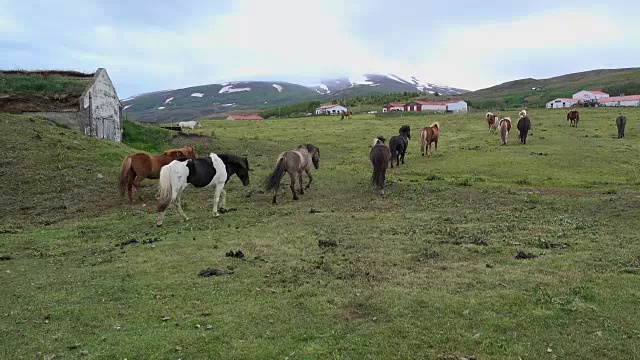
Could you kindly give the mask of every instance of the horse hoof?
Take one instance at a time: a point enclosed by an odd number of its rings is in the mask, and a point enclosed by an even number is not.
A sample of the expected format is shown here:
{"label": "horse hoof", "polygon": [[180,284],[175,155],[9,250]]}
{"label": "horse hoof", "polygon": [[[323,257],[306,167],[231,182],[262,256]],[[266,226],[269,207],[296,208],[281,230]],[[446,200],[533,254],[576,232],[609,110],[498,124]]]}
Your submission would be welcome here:
{"label": "horse hoof", "polygon": [[213,214],[214,218],[220,217],[219,216],[220,214],[219,213],[215,213]]}
{"label": "horse hoof", "polygon": [[160,222],[156,224],[158,228],[159,227],[162,226],[162,222]]}

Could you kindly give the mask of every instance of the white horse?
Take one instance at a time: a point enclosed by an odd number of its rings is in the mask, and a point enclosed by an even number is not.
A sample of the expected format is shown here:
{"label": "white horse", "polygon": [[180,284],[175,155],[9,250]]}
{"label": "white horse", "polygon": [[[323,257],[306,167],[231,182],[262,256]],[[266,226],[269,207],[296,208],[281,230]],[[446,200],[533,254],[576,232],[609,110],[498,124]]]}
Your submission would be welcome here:
{"label": "white horse", "polygon": [[181,129],[182,130],[186,128],[191,129],[192,131],[197,127],[201,128],[202,127],[199,121],[191,121],[179,122],[178,125]]}
{"label": "white horse", "polygon": [[[160,172],[159,183],[159,197],[157,221],[157,226],[161,226],[166,210],[171,203],[175,200],[180,214],[186,220],[190,219],[185,215],[181,206],[181,197],[183,192],[190,183],[195,187],[208,187],[214,184],[215,188],[213,215],[215,217],[219,217],[218,208],[220,197],[224,190],[224,186],[227,179],[227,173],[225,163],[213,152],[207,157],[195,159],[179,160],[175,160],[163,167]],[[226,201],[226,196],[223,196],[222,203],[223,208]]]}
{"label": "white horse", "polygon": [[519,117],[519,118],[523,118],[523,117],[527,116],[527,114],[526,110],[522,110],[521,112],[520,110]]}

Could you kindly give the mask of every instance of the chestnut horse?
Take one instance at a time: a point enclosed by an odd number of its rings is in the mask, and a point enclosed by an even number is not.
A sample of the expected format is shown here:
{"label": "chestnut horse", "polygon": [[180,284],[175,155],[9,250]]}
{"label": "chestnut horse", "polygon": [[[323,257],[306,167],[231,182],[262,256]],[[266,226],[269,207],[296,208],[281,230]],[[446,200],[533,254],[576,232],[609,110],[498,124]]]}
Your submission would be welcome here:
{"label": "chestnut horse", "polygon": [[345,118],[346,117],[350,119],[352,114],[352,111],[348,110],[346,111],[342,111],[341,114],[341,120]]}
{"label": "chestnut horse", "polygon": [[435,150],[437,150],[438,138],[439,136],[440,126],[438,122],[436,122],[427,127],[423,128],[420,133],[421,143],[421,148],[422,156],[424,156],[426,151],[428,156],[428,151],[431,150],[431,143],[435,143]]}
{"label": "chestnut horse", "polygon": [[575,126],[576,128],[579,121],[579,112],[576,110],[572,110],[568,112],[567,117],[567,121],[570,121],[570,126]]}
{"label": "chestnut horse", "polygon": [[486,115],[486,118],[488,125],[490,133],[493,129],[493,131],[497,130],[498,120],[499,120],[498,116],[490,112],[489,111]]}
{"label": "chestnut horse", "polygon": [[128,197],[130,202],[132,202],[132,187],[136,187],[135,188],[141,201],[142,199],[139,188],[140,182],[146,178],[155,179],[159,178],[161,168],[169,163],[179,157],[195,158],[195,154],[192,147],[185,147],[187,148],[172,149],[156,156],[143,153],[138,153],[131,155],[125,157],[121,167],[120,184],[119,182],[121,196],[124,196],[125,188],[128,192]]}

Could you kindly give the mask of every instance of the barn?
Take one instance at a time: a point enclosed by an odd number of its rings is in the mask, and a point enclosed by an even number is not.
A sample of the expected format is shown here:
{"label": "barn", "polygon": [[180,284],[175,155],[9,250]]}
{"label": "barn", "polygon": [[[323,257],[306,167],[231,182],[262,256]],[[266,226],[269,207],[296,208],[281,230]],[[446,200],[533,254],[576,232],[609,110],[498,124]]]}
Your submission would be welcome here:
{"label": "barn", "polygon": [[583,100],[595,100],[606,97],[609,97],[609,94],[606,93],[601,91],[595,90],[583,90],[579,92],[574,94],[573,94],[572,98],[574,99]]}
{"label": "barn", "polygon": [[228,120],[264,120],[261,116],[255,115],[231,115],[226,118]]}
{"label": "barn", "polygon": [[324,114],[334,115],[341,114],[342,111],[347,111],[347,108],[343,106],[334,104],[332,105],[325,105],[315,109],[315,114],[318,115],[326,115]]}
{"label": "barn", "polygon": [[382,112],[384,113],[396,111],[404,111],[404,105],[406,104],[400,103],[390,103],[385,105],[384,106]]}
{"label": "barn", "polygon": [[582,99],[570,98],[557,98],[546,103],[546,108],[568,108],[582,101]]}
{"label": "barn", "polygon": [[0,112],[4,112],[42,116],[69,128],[80,131],[89,136],[120,142],[122,138],[121,104],[114,87],[105,69],[100,67],[95,73],[85,73],[73,71],[57,71],[49,70],[27,71],[18,70],[0,71]]}
{"label": "barn", "polygon": [[640,95],[629,95],[627,96],[605,97],[598,99],[598,104],[601,106],[640,106]]}

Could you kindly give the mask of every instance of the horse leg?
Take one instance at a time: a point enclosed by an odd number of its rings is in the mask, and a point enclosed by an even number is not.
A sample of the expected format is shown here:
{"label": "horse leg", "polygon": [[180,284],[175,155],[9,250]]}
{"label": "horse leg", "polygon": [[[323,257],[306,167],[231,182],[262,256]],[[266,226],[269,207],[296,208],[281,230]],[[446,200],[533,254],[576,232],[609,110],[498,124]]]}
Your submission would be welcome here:
{"label": "horse leg", "polygon": [[301,170],[298,174],[298,178],[300,185],[300,194],[304,194],[304,190],[303,175],[302,171]]}
{"label": "horse leg", "polygon": [[157,215],[156,222],[157,226],[161,226],[163,221],[163,219],[165,215],[166,209],[165,210],[158,213]]}
{"label": "horse leg", "polygon": [[423,142],[421,145],[421,153],[423,157],[425,154],[425,145]]}
{"label": "horse leg", "polygon": [[221,212],[225,212],[222,210],[226,210],[226,190],[223,188],[221,192],[220,207],[221,208],[219,208]]}
{"label": "horse leg", "polygon": [[128,196],[129,202],[132,202],[132,193],[133,181],[135,177],[135,174],[131,171],[130,170],[127,176],[127,186]]}
{"label": "horse leg", "polygon": [[221,194],[223,190],[224,183],[220,184],[216,184],[215,187],[214,201],[213,212],[213,216],[215,217],[219,217],[218,209],[219,201]]}
{"label": "horse leg", "polygon": [[189,219],[184,212],[181,206],[181,198],[182,194],[179,194],[176,199],[175,205],[177,207],[180,214],[184,219],[186,221],[190,220]]}
{"label": "horse leg", "polygon": [[276,202],[278,187],[280,186],[277,186],[273,191],[272,205],[273,204],[277,204],[277,200]]}
{"label": "horse leg", "polygon": [[291,182],[290,184],[290,188],[292,192],[293,196],[293,200],[298,200],[299,198],[295,191],[296,175],[292,173],[289,173]]}
{"label": "horse leg", "polygon": [[140,186],[140,182],[145,178],[143,176],[139,175],[137,175],[134,180],[132,184],[135,188],[137,192],[138,196],[141,201],[144,201],[141,194],[139,184]]}
{"label": "horse leg", "polygon": [[402,164],[405,164],[404,160],[405,156],[406,148],[404,149],[403,150],[401,154]]}
{"label": "horse leg", "polygon": [[309,177],[309,181],[305,188],[308,189],[309,189],[311,184],[313,180],[313,178],[311,174],[311,171],[309,169],[305,169],[305,171],[308,177]]}

